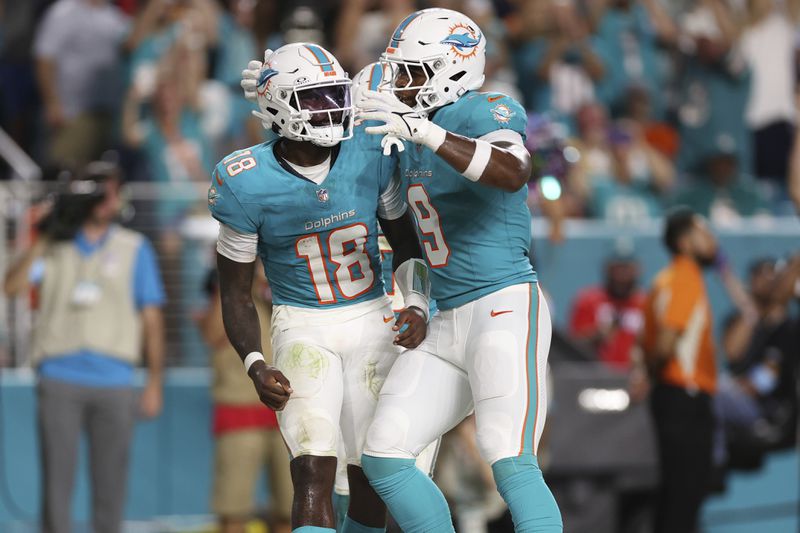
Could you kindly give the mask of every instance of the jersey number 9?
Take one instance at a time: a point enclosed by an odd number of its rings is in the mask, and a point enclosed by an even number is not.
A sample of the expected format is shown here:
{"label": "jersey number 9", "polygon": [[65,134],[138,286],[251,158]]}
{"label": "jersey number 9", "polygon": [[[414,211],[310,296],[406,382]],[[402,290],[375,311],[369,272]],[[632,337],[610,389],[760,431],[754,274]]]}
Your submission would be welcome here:
{"label": "jersey number 9", "polygon": [[449,260],[450,250],[445,239],[439,220],[438,212],[431,203],[427,192],[422,184],[412,184],[408,190],[408,200],[415,214],[419,229],[423,236],[428,238],[421,241],[431,268],[441,268],[447,266]]}

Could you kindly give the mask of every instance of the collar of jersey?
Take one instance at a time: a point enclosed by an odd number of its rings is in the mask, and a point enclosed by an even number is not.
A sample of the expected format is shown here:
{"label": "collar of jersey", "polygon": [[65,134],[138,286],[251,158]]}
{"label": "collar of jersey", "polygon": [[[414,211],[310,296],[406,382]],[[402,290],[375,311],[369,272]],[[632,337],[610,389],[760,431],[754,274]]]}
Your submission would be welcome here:
{"label": "collar of jersey", "polygon": [[[272,155],[277,162],[285,171],[309,183],[316,185],[316,183],[299,173],[293,168],[282,158],[274,151],[279,141],[273,144],[271,149]],[[334,170],[334,166],[340,152],[341,142],[332,148],[330,156],[330,164],[329,177]],[[327,181],[327,177],[325,181]]]}

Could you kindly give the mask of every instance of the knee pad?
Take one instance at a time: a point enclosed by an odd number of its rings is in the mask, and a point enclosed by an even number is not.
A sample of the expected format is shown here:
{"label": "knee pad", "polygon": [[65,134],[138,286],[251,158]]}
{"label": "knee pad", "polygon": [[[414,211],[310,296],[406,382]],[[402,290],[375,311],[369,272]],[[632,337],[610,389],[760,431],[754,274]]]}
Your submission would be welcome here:
{"label": "knee pad", "polygon": [[329,413],[322,409],[302,405],[302,400],[294,400],[299,403],[279,414],[280,429],[292,456],[297,457],[302,455],[337,456],[337,440],[339,433],[338,425],[334,423]]}
{"label": "knee pad", "polygon": [[474,396],[478,401],[491,398],[510,396],[516,393],[521,381],[519,372],[519,368],[524,366],[524,362],[520,361],[524,347],[513,332],[502,330],[480,334],[471,349],[474,354],[473,370],[475,379],[471,380]]}
{"label": "knee pad", "polygon": [[510,415],[503,412],[496,411],[492,412],[483,412],[476,430],[476,439],[480,454],[487,463],[492,464],[501,459],[516,455],[519,451],[520,445],[519,438],[515,439],[514,421]]}
{"label": "knee pad", "polygon": [[402,410],[391,408],[380,408],[367,432],[364,452],[374,452],[379,455],[398,455],[404,458],[414,457],[410,450],[404,450],[410,423],[407,415]]}

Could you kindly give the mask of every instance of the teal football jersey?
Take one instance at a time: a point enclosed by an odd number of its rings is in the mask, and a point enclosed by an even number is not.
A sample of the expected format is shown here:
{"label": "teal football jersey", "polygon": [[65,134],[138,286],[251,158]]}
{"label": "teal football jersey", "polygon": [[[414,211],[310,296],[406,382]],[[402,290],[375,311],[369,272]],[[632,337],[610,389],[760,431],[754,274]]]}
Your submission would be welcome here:
{"label": "teal football jersey", "polygon": [[[531,216],[526,204],[527,188],[511,193],[468,180],[428,148],[406,142],[406,149],[399,154],[400,169],[408,187],[407,197],[416,217],[424,252],[431,269],[432,295],[440,309],[451,309],[513,284],[537,281],[530,262]],[[513,99],[501,94],[470,92],[455,102],[437,110],[431,118],[434,123],[451,132],[476,139],[499,129],[512,129],[524,137],[527,117],[523,107]]]}
{"label": "teal football jersey", "polygon": [[273,152],[277,139],[232,154],[221,161],[214,170],[208,200],[211,213],[217,220],[241,232],[258,234],[258,253],[272,288],[274,303],[313,308],[343,306],[376,298],[385,294],[377,238],[378,232],[377,211],[379,196],[390,183],[396,163],[381,154],[380,138],[366,134],[360,126],[355,129],[353,138],[339,144],[333,151],[331,169],[324,181],[319,185],[299,175]]}

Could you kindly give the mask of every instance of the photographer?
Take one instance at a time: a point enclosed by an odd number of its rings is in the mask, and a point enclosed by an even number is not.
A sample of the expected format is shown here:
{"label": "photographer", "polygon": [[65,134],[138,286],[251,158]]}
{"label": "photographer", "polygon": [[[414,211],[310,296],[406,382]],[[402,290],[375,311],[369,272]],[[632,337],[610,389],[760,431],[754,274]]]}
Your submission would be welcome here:
{"label": "photographer", "polygon": [[87,431],[92,487],[92,529],[98,533],[119,532],[123,512],[129,449],[136,417],[134,379],[134,370],[144,349],[149,375],[138,408],[144,417],[156,417],[162,406],[163,325],[160,307],[165,299],[154,253],[144,237],[114,223],[120,208],[120,179],[114,166],[100,161],[89,166],[84,179],[71,181],[39,226],[40,238],[9,268],[3,288],[8,296],[22,294],[33,284],[38,290],[38,311],[33,331],[32,360],[38,374],[38,423],[42,462],[42,530],[47,533],[69,532],[71,523],[70,508],[81,433]]}

